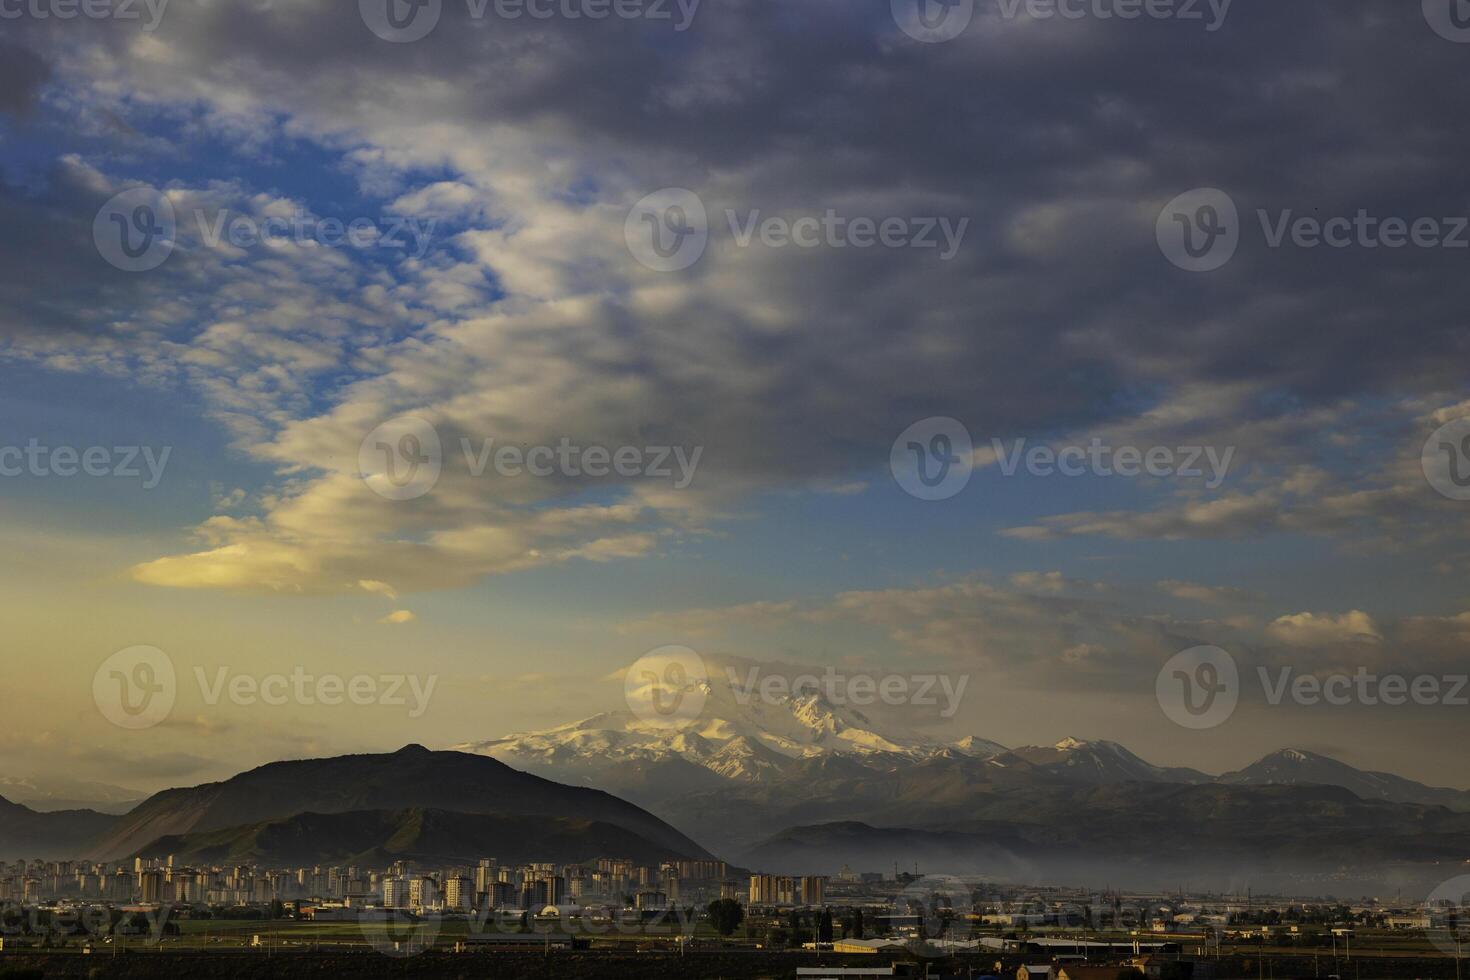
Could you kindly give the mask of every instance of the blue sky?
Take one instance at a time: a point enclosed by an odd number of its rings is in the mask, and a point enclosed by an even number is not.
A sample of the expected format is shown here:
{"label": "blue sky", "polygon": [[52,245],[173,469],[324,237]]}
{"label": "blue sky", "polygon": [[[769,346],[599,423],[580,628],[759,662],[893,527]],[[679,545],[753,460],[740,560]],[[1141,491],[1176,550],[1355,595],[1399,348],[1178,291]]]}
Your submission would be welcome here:
{"label": "blue sky", "polygon": [[[1462,93],[1437,83],[1470,55],[1411,10],[1311,0],[1282,9],[1238,3],[1218,32],[1183,23],[1012,19],[984,1],[959,37],[931,44],[906,35],[883,4],[808,3],[799,11],[711,1],[685,33],[651,21],[485,23],[451,4],[432,35],[403,45],[376,38],[354,11],[311,0],[254,8],[174,1],[156,32],[113,22],[7,24],[0,153],[0,446],[170,447],[165,479],[150,491],[130,480],[20,476],[0,481],[0,521],[27,562],[4,571],[20,642],[59,670],[4,677],[0,702],[29,740],[35,762],[145,786],[217,775],[282,754],[457,742],[572,720],[617,702],[616,671],[664,642],[781,661],[922,665],[985,679],[954,731],[1016,744],[1074,735],[1118,738],[1153,761],[1222,770],[1289,743],[1437,782],[1470,785],[1470,769],[1423,759],[1425,740],[1463,737],[1464,719],[1449,710],[1313,713],[1248,704],[1249,722],[1182,738],[1154,705],[1154,675],[1181,648],[1215,642],[1250,666],[1445,673],[1467,652],[1467,505],[1437,494],[1418,464],[1426,438],[1470,412],[1464,381],[1464,255],[1454,248],[1270,248],[1255,214],[1425,216],[1447,225],[1466,213]],[[328,670],[405,664],[444,679],[427,717],[234,711],[183,700],[173,723],[123,742],[90,705],[90,674],[111,652],[145,642],[181,665]],[[502,444],[702,448],[696,480],[475,477],[457,447],[490,438]],[[1234,449],[1226,478],[1004,475],[990,443]],[[811,216],[967,223],[958,250],[740,244],[726,229],[726,211],[791,222]],[[1171,265],[1157,238],[1165,203],[1198,188],[1220,188],[1239,209],[1240,249],[1223,268],[1198,274]],[[889,472],[893,443],[912,423],[957,418],[974,438],[973,478],[950,500],[917,500]],[[311,237],[232,249],[200,235],[219,216],[257,223],[295,215],[432,229],[426,249],[325,247]],[[443,441],[442,474],[428,493],[398,502],[374,494],[358,468],[364,439],[405,416],[427,421]],[[709,213],[709,244],[689,269],[657,272],[625,237],[640,200],[669,187],[692,192]],[[142,186],[180,216],[173,252],[147,272],[110,267],[91,230],[118,194]]]}

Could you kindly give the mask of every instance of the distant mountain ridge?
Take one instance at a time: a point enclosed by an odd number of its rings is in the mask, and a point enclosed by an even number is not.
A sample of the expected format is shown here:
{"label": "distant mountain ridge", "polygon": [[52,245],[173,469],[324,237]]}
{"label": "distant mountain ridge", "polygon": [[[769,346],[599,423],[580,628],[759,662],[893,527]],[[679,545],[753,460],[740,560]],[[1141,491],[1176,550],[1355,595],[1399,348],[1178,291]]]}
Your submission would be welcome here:
{"label": "distant mountain ridge", "polygon": [[1219,776],[1218,782],[1234,785],[1331,785],[1346,788],[1362,798],[1445,806],[1457,810],[1470,810],[1470,791],[1428,786],[1393,774],[1360,770],[1327,756],[1296,749],[1284,749],[1266,756],[1246,768]]}
{"label": "distant mountain ridge", "polygon": [[1038,793],[995,793],[930,826],[879,826],[852,820],[786,828],[736,858],[754,869],[781,868],[791,873],[830,873],[844,865],[864,869],[921,864],[930,873],[985,874],[1013,881],[1118,882],[1152,887],[1182,879],[1222,887],[1255,883],[1311,889],[1358,880],[1434,886],[1470,853],[1470,814],[1441,807],[1363,799],[1342,788],[1325,786],[1128,783],[1104,786],[1058,788]]}
{"label": "distant mountain ridge", "polygon": [[41,812],[0,797],[0,857],[17,858],[64,859],[76,856],[100,834],[104,833],[119,818],[90,810],[68,810]]}
{"label": "distant mountain ridge", "polygon": [[48,775],[16,776],[0,775],[0,796],[40,812],[50,812],[62,810],[93,810],[101,813],[120,814],[137,805],[147,794],[138,791],[98,782],[69,779],[64,777]]}
{"label": "distant mountain ridge", "polygon": [[[703,710],[695,723],[680,731],[647,725],[628,711],[610,712],[551,729],[520,733],[459,746],[551,778],[602,788],[644,806],[697,838],[718,841],[737,852],[755,847],[790,827],[845,822],[939,833],[978,813],[1011,810],[1035,820],[1069,820],[1052,805],[1077,790],[1103,790],[1135,784],[1170,787],[1225,787],[1221,798],[1247,808],[1275,798],[1246,792],[1247,788],[1280,786],[1300,791],[1305,806],[1314,787],[1337,787],[1365,800],[1470,811],[1470,792],[1430,787],[1401,777],[1362,771],[1323,756],[1283,749],[1239,771],[1217,776],[1192,768],[1154,765],[1114,741],[1065,738],[1050,746],[1007,747],[976,735],[953,741],[887,728],[853,706],[834,704],[821,691],[795,690],[781,698],[750,697],[735,681],[746,661],[733,660],[710,671]],[[1005,819],[990,830],[1004,837],[1015,829]],[[1304,833],[1306,828],[1281,825],[1282,833]]]}

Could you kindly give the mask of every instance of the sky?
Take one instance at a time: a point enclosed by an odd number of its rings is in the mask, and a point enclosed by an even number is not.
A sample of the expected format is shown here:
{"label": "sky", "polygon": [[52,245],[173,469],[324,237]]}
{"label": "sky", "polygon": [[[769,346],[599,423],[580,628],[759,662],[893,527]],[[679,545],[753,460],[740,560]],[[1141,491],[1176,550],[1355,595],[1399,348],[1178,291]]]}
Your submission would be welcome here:
{"label": "sky", "polygon": [[[279,758],[464,742],[568,722],[620,704],[623,668],[663,644],[765,660],[970,677],[963,709],[935,730],[1020,746],[1076,736],[1116,739],[1153,762],[1225,772],[1288,745],[1441,785],[1470,787],[1465,703],[1272,703],[1261,676],[1455,678],[1470,669],[1470,506],[1453,477],[1470,468],[1467,310],[1467,32],[1445,4],[1331,0],[1152,5],[1162,16],[1119,17],[1130,4],[921,0],[710,0],[600,7],[592,0],[520,5],[443,0],[386,17],[386,0],[157,0],[64,19],[55,0],[0,4],[0,570],[0,711],[15,773],[102,781],[147,790],[214,779]],[[1243,679],[1234,716],[1203,730],[1170,721],[1155,684],[1172,656],[1204,644],[1229,652]],[[434,683],[427,704],[267,704],[219,685],[298,673]],[[178,678],[176,704],[156,725],[120,727],[96,701],[115,654],[142,646],[159,649]],[[1068,476],[1025,451],[1159,449],[1157,472],[1130,476],[1088,461]],[[496,452],[600,446],[608,458],[533,476]]]}

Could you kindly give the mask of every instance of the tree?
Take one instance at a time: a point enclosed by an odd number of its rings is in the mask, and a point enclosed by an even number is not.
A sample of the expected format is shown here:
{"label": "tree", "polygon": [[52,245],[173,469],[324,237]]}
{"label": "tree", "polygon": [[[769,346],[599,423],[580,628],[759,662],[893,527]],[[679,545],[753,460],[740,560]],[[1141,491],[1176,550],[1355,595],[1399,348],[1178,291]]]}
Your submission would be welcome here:
{"label": "tree", "polygon": [[818,928],[817,941],[823,943],[831,943],[833,940],[833,919],[830,910],[824,908],[819,919]]}
{"label": "tree", "polygon": [[711,902],[707,909],[711,924],[720,935],[726,937],[731,936],[744,920],[745,912],[739,902],[733,899],[724,898]]}

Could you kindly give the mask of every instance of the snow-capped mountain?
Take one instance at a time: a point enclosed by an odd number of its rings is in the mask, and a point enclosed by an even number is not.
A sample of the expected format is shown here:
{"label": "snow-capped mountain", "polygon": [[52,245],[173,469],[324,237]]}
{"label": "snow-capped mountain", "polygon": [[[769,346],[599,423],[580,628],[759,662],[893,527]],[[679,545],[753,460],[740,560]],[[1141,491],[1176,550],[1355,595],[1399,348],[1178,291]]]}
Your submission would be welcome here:
{"label": "snow-capped mountain", "polygon": [[1221,778],[1191,768],[1156,766],[1113,741],[1067,738],[1050,745],[1009,748],[975,735],[949,740],[892,725],[893,709],[866,711],[824,691],[800,686],[778,695],[756,691],[748,681],[750,661],[728,661],[711,666],[700,713],[681,729],[648,723],[630,710],[612,711],[546,730],[519,733],[459,746],[561,783],[575,783],[607,791],[645,807],[697,839],[719,840],[731,847],[751,846],[791,826],[856,820],[875,827],[962,830],[986,815],[1004,822],[1023,812],[1029,820],[1066,827],[1080,809],[1101,814],[1138,810],[1123,823],[1141,826],[1179,790],[1203,808],[1272,807],[1276,787],[1305,806],[1339,806],[1342,798],[1323,788],[1340,787],[1362,797],[1400,803],[1432,803],[1470,811],[1470,793],[1436,789],[1383,773],[1365,773],[1323,757],[1288,749]]}
{"label": "snow-capped mountain", "polygon": [[973,736],[952,742],[881,724],[852,704],[835,703],[831,693],[812,686],[789,688],[774,698],[740,681],[753,663],[732,658],[712,663],[708,681],[702,685],[704,709],[682,729],[646,723],[630,710],[607,712],[563,726],[462,745],[458,749],[491,756],[518,767],[587,777],[591,769],[605,775],[609,766],[630,768],[646,775],[648,767],[677,761],[693,765],[731,782],[759,782],[787,772],[795,762],[833,755],[853,758],[880,767],[930,758],[949,750],[982,759],[1006,750],[999,744]]}
{"label": "snow-capped mountain", "polygon": [[1185,783],[1190,784],[1210,782],[1213,777],[1193,769],[1161,767],[1147,762],[1118,743],[1100,740],[1085,740],[1069,737],[1050,746],[1024,746],[999,755],[994,761],[1003,765],[1017,758],[1037,768],[1072,781],[1099,785],[1130,781]]}

